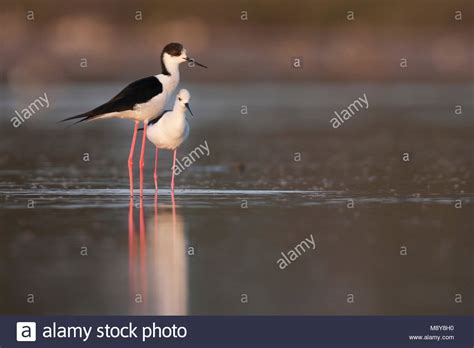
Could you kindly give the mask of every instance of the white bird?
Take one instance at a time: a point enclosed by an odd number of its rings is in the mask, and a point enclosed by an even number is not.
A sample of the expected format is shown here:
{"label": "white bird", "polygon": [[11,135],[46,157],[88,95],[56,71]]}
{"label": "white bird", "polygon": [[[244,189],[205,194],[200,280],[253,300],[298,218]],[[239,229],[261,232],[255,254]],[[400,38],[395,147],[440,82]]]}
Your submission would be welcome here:
{"label": "white bird", "polygon": [[185,89],[181,89],[177,95],[173,110],[164,112],[155,118],[149,121],[146,133],[148,140],[154,144],[156,148],[154,176],[156,190],[158,189],[157,182],[158,149],[173,150],[173,160],[171,186],[172,194],[174,191],[174,182],[176,155],[177,149],[187,138],[189,134],[189,125],[186,118],[186,110],[188,110],[191,114],[193,116],[189,103],[191,97],[189,91]]}
{"label": "white bird", "polygon": [[138,128],[140,122],[144,122],[144,129],[139,166],[140,168],[140,195],[143,196],[143,173],[144,161],[145,139],[146,130],[148,122],[158,114],[161,114],[167,102],[179,83],[179,65],[185,61],[190,61],[197,65],[207,68],[207,67],[188,57],[186,50],[180,43],[170,43],[164,47],[161,56],[162,74],[147,77],[133,82],[126,87],[118,94],[106,103],[88,112],[75,116],[64,119],[60,122],[71,120],[79,119],[75,124],[85,121],[100,119],[119,118],[134,120],[135,124],[128,162],[130,182],[130,195],[133,196],[133,156]]}

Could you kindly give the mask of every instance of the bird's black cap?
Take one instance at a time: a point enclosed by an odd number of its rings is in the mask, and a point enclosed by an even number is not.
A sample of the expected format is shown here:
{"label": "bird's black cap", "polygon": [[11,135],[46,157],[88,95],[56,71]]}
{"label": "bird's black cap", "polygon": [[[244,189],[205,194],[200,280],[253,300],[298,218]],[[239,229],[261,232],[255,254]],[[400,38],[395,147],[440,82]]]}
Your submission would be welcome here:
{"label": "bird's black cap", "polygon": [[163,49],[163,50],[162,54],[167,53],[172,56],[180,56],[182,52],[183,48],[183,45],[179,43],[168,43]]}
{"label": "bird's black cap", "polygon": [[166,68],[163,59],[164,54],[167,53],[172,56],[180,56],[182,52],[183,48],[183,45],[179,43],[169,43],[164,47],[162,52],[161,55],[161,60],[162,74],[166,75],[170,75],[170,74]]}

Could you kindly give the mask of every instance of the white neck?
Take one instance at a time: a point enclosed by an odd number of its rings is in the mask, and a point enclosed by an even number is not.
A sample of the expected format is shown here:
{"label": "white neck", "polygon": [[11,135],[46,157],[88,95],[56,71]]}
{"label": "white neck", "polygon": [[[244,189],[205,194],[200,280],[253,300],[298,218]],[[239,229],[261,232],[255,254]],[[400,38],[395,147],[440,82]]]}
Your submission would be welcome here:
{"label": "white neck", "polygon": [[177,59],[172,57],[168,54],[164,54],[163,57],[163,64],[166,71],[162,71],[163,74],[169,73],[174,79],[178,79],[179,81],[179,63]]}
{"label": "white neck", "polygon": [[174,105],[173,110],[175,115],[185,117],[186,108],[183,104],[183,103],[178,100],[176,100]]}

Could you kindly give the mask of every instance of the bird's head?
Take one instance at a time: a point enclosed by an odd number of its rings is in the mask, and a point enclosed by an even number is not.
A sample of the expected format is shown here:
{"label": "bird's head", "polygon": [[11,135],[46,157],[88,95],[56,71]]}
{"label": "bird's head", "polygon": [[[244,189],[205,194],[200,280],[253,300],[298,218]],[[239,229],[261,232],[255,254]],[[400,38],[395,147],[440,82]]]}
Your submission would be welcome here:
{"label": "bird's head", "polygon": [[164,47],[161,55],[162,73],[165,74],[170,75],[169,70],[173,70],[173,67],[177,67],[180,64],[186,61],[191,62],[191,63],[202,67],[207,68],[208,67],[204,65],[199,63],[192,58],[188,57],[186,50],[181,43],[169,43]]}
{"label": "bird's head", "polygon": [[189,111],[192,116],[194,116],[191,110],[189,103],[191,99],[191,96],[188,90],[186,89],[181,89],[178,93],[176,99],[176,103],[178,103],[183,106]]}

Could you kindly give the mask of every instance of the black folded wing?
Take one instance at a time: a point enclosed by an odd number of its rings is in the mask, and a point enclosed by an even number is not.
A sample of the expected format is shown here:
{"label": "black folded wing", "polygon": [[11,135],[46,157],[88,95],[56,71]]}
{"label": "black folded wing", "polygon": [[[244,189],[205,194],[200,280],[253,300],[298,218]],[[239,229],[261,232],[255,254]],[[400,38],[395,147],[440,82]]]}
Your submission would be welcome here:
{"label": "black folded wing", "polygon": [[81,119],[77,123],[95,118],[108,113],[132,110],[136,104],[145,103],[154,97],[163,92],[163,87],[160,81],[155,76],[151,76],[133,82],[127,86],[119,93],[109,101],[88,112],[61,120],[60,122],[77,119]]}

